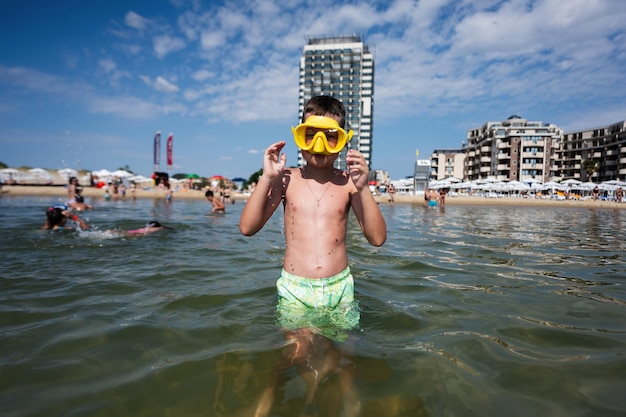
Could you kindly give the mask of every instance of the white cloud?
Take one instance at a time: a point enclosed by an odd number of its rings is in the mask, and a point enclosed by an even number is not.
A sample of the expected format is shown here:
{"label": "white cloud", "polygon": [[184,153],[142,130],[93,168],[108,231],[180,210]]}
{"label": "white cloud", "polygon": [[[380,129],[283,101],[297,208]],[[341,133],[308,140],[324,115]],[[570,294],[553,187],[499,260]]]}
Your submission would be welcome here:
{"label": "white cloud", "polygon": [[131,78],[131,74],[126,71],[118,70],[116,62],[112,59],[109,58],[99,59],[98,64],[100,68],[108,77],[110,85],[117,87],[119,85],[119,81],[124,78]]}
{"label": "white cloud", "polygon": [[179,90],[179,88],[162,77],[158,76],[155,81],[154,84],[154,88],[158,91],[171,93],[180,91]]}
{"label": "white cloud", "polygon": [[130,27],[141,31],[145,29],[150,24],[149,20],[130,10],[125,17],[125,24]]}
{"label": "white cloud", "polygon": [[207,70],[201,69],[191,74],[191,78],[196,81],[204,81],[216,75],[212,72]]}
{"label": "white cloud", "polygon": [[200,36],[200,40],[201,46],[203,50],[211,50],[223,46],[226,39],[226,37],[224,33],[216,31],[203,31]]}
{"label": "white cloud", "polygon": [[153,48],[157,57],[161,59],[170,53],[178,51],[184,49],[186,45],[182,39],[173,37],[166,35],[161,35],[153,38]]}
{"label": "white cloud", "polygon": [[157,76],[154,81],[149,77],[144,75],[140,75],[139,78],[148,86],[152,88],[157,91],[169,93],[174,93],[179,91],[179,87],[173,84],[161,76]]}

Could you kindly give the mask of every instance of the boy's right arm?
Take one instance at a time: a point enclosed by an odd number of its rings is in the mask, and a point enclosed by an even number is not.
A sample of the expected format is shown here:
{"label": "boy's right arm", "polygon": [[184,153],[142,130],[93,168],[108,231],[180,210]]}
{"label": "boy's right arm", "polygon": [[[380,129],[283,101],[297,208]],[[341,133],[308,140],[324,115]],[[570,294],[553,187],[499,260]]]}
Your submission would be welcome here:
{"label": "boy's right arm", "polygon": [[259,179],[256,187],[245,206],[241,214],[239,228],[241,233],[246,236],[252,236],[258,232],[272,215],[282,200],[282,174],[286,161],[286,154],[280,154],[281,149],[285,146],[284,140],[271,145],[264,151],[263,174]]}

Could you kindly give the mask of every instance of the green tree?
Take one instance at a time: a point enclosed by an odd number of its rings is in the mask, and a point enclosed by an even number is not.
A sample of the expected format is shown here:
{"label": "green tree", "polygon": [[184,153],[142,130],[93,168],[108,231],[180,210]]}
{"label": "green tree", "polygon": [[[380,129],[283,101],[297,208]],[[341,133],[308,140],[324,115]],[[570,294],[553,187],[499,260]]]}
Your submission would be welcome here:
{"label": "green tree", "polygon": [[6,163],[1,162],[0,163],[0,169],[4,169],[9,167],[5,164]]}
{"label": "green tree", "polygon": [[132,168],[128,167],[130,166],[126,164],[124,167],[117,168],[120,170],[123,170],[128,172],[132,174],[136,174],[130,169]]}
{"label": "green tree", "polygon": [[598,171],[599,166],[598,161],[592,159],[588,159],[588,160],[583,161],[582,167],[586,173],[589,180],[592,178],[594,173]]}

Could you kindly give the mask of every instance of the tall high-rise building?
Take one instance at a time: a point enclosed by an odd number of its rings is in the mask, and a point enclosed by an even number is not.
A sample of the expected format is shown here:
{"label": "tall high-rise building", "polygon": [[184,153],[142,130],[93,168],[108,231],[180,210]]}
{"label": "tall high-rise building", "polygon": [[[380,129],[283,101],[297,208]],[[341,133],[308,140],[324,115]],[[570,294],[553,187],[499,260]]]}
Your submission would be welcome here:
{"label": "tall high-rise building", "polygon": [[[363,153],[371,170],[373,121],[374,67],[374,59],[369,47],[363,43],[359,35],[335,37],[317,37],[307,39],[300,62],[299,99],[299,120],[301,120],[305,103],[312,97],[320,95],[330,95],[343,102],[346,108],[346,130],[352,129],[354,133],[353,138],[337,160],[335,167],[346,170],[345,157],[348,148],[356,149]],[[298,165],[303,167],[304,161],[299,151],[298,156]]]}

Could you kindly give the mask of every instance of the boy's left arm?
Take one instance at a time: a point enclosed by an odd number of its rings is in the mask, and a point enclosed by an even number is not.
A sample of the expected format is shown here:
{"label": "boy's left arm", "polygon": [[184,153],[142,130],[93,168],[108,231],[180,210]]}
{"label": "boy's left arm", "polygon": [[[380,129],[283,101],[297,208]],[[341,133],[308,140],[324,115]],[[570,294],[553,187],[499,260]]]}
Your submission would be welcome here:
{"label": "boy's left arm", "polygon": [[369,189],[368,180],[368,175],[369,169],[365,160],[362,154],[355,150],[349,150],[346,159],[349,169],[349,173],[353,183],[357,191],[351,195],[351,205],[363,232],[369,243],[375,246],[382,246],[386,239],[386,223],[379,209],[378,205]]}

